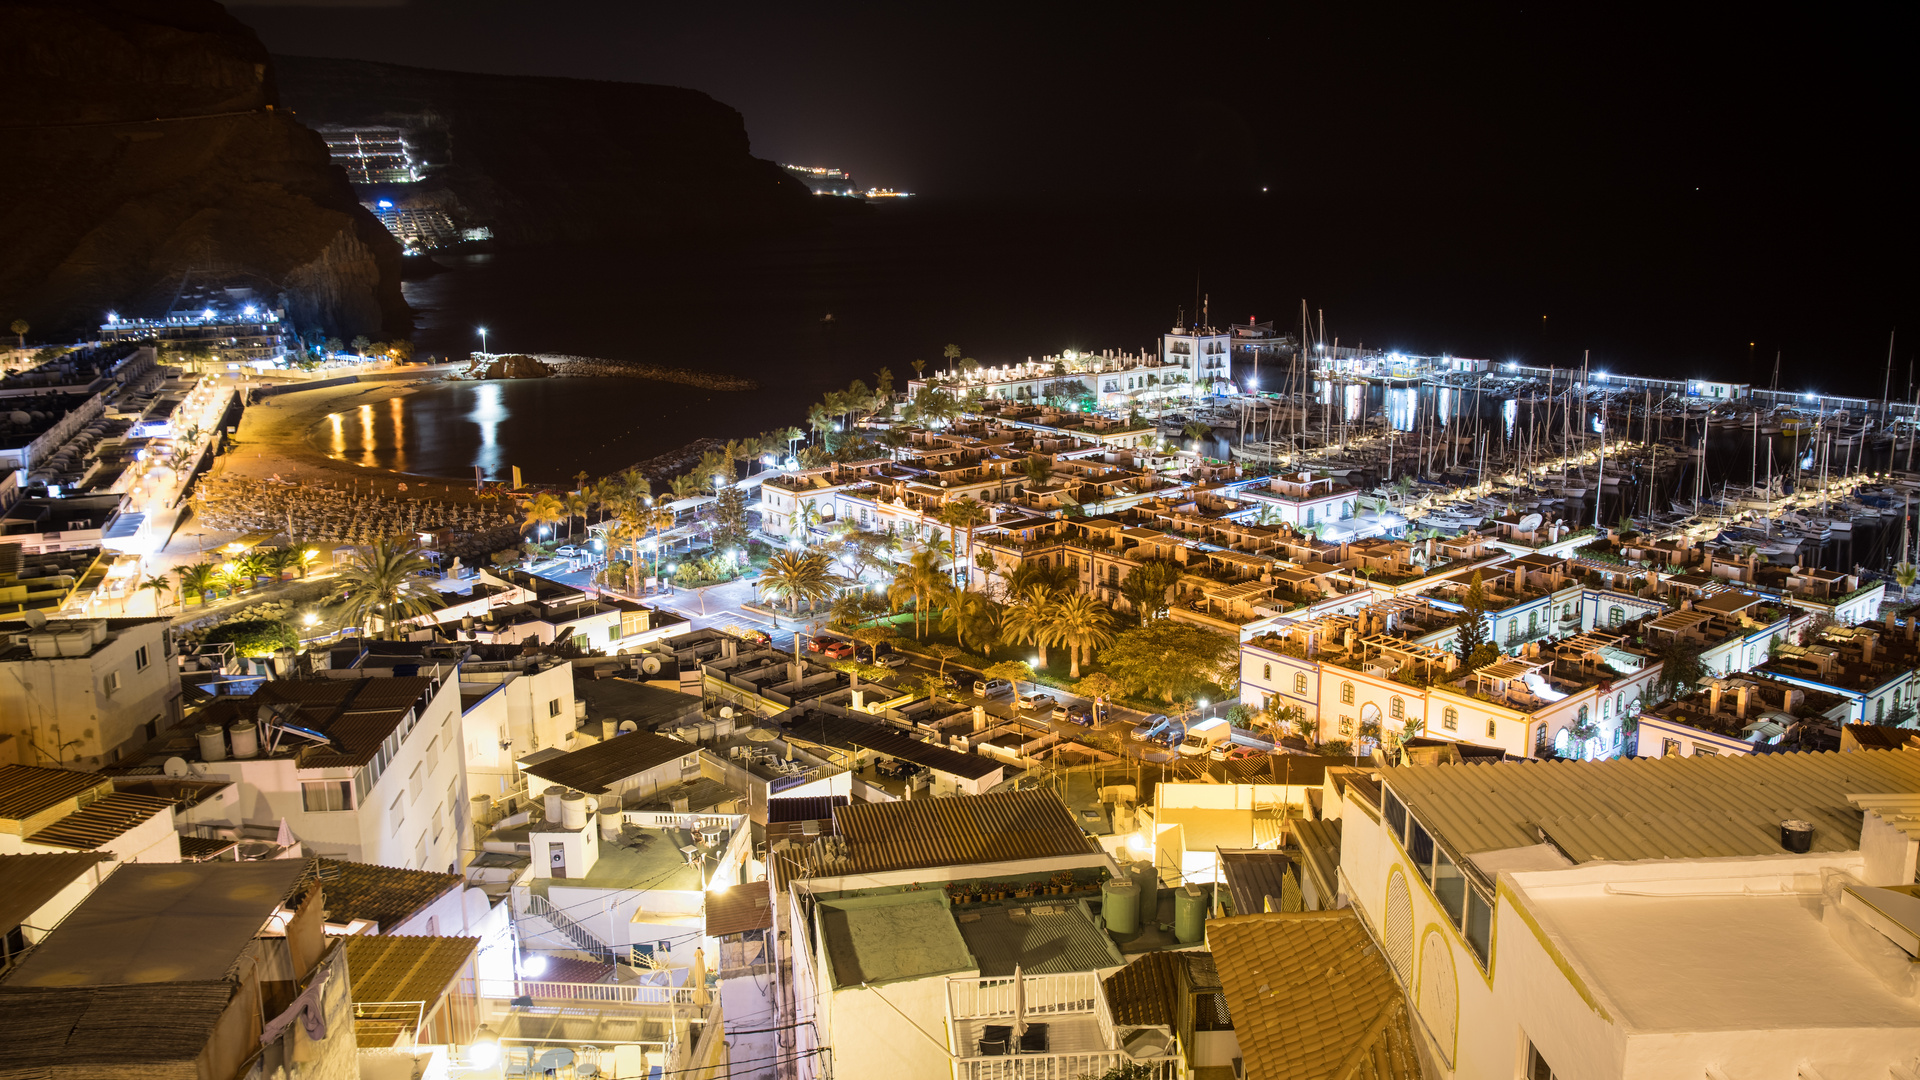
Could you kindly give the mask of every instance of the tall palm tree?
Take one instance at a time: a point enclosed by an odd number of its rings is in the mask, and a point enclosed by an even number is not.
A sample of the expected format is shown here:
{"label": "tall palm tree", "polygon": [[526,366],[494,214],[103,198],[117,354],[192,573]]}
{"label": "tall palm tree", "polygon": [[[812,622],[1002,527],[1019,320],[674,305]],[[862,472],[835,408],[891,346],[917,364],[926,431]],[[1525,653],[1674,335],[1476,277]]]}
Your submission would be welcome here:
{"label": "tall palm tree", "polygon": [[1894,568],[1894,579],[1902,588],[1903,598],[1910,594],[1916,582],[1920,580],[1920,568],[1910,563],[1902,563]]}
{"label": "tall palm tree", "polygon": [[914,553],[906,564],[898,569],[888,590],[889,601],[897,609],[910,599],[914,606],[915,638],[922,636],[923,625],[932,619],[935,598],[949,587],[943,562],[937,552],[930,549],[923,549]]}
{"label": "tall palm tree", "polygon": [[342,601],[342,624],[365,626],[375,615],[383,621],[383,632],[396,640],[401,624],[440,607],[439,594],[421,574],[433,568],[415,543],[394,538],[383,538],[359,549],[337,576],[333,589],[334,597]]}
{"label": "tall palm tree", "polygon": [[1090,661],[1094,649],[1110,645],[1114,639],[1112,611],[1106,604],[1087,593],[1073,593],[1057,601],[1054,607],[1054,632],[1070,651],[1070,679],[1080,679],[1080,665],[1083,659]]}
{"label": "tall palm tree", "polygon": [[141,591],[151,591],[154,595],[155,612],[156,616],[160,613],[162,605],[162,594],[173,591],[173,585],[165,576],[153,576],[142,581],[138,587]]}
{"label": "tall palm tree", "polygon": [[963,569],[973,567],[974,557],[973,544],[975,527],[987,523],[990,515],[986,508],[972,499],[958,498],[942,507],[939,516],[940,520],[952,528],[965,531],[964,560],[960,565],[964,572],[960,579],[964,587],[970,586],[971,573]]}
{"label": "tall palm tree", "polygon": [[543,492],[535,496],[528,505],[521,526],[523,533],[535,530],[544,525],[557,524],[568,518],[567,508],[560,500],[548,493]]}
{"label": "tall palm tree", "polygon": [[1050,458],[1037,456],[1028,458],[1021,466],[1030,484],[1037,487],[1045,485],[1049,479],[1053,468],[1053,463]]}
{"label": "tall palm tree", "polygon": [[826,556],[817,552],[779,552],[770,558],[761,579],[761,589],[768,596],[785,599],[790,615],[796,614],[799,601],[806,600],[811,611],[816,603],[832,594],[832,580]]}
{"label": "tall palm tree", "polygon": [[690,472],[673,478],[669,485],[671,493],[675,499],[685,499],[705,493],[706,486],[702,478]]}
{"label": "tall palm tree", "polygon": [[1010,600],[1002,620],[1003,633],[1006,639],[1018,643],[1030,643],[1037,647],[1040,667],[1048,666],[1047,649],[1049,645],[1058,643],[1057,618],[1054,611],[1056,604],[1054,594],[1044,586],[1034,585],[1014,595]]}
{"label": "tall palm tree", "polygon": [[179,586],[183,599],[186,594],[190,593],[199,597],[203,606],[208,602],[209,595],[218,587],[219,571],[217,565],[210,563],[201,563],[178,568],[174,571],[179,580]]}
{"label": "tall palm tree", "polygon": [[588,517],[596,507],[596,500],[593,494],[583,489],[569,494],[560,501],[567,514],[568,536],[570,542],[574,535],[573,520],[576,516],[581,520],[582,528],[586,526]]}

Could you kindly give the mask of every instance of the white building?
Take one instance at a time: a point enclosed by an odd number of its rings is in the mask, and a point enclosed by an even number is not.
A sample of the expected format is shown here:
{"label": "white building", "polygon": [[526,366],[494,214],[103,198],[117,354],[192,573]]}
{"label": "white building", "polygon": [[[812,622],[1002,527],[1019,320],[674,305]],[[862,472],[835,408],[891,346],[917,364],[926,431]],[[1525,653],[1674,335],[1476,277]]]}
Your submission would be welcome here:
{"label": "white building", "polygon": [[1185,328],[1176,326],[1161,337],[1160,359],[1163,365],[1177,365],[1182,366],[1195,394],[1214,393],[1218,384],[1231,383],[1231,334],[1208,326]]}
{"label": "white building", "polygon": [[410,869],[458,870],[466,858],[468,822],[457,663],[403,665],[417,674],[396,674],[393,667],[320,672],[316,679],[267,681],[250,698],[224,697],[144,748],[147,769],[173,768],[199,780],[224,780],[237,786],[236,799],[203,802],[190,816],[192,823],[213,830],[287,830],[308,854]]}
{"label": "white building", "polygon": [[97,768],[112,763],[179,721],[181,684],[166,618],[52,620],[37,629],[15,622],[0,634],[0,745],[10,736],[15,749],[0,756],[26,764]]}
{"label": "white building", "polygon": [[572,664],[556,657],[537,655],[497,661],[468,660],[460,670],[461,724],[469,794],[499,796],[507,793],[518,784],[516,759],[543,749],[573,750],[577,714]]}
{"label": "white building", "polygon": [[1794,1076],[1849,1080],[1911,1075],[1920,1060],[1920,1004],[1914,972],[1920,945],[1920,902],[1914,899],[1920,792],[1920,755],[1902,751],[1862,751],[1848,754],[1793,753],[1728,758],[1401,767],[1381,771],[1379,782],[1347,784],[1340,813],[1342,900],[1358,911],[1410,999],[1429,1077],[1661,1078]]}
{"label": "white building", "polygon": [[181,862],[181,847],[171,800],[117,790],[112,779],[91,772],[12,765],[0,767],[0,854],[99,852],[121,862]]}

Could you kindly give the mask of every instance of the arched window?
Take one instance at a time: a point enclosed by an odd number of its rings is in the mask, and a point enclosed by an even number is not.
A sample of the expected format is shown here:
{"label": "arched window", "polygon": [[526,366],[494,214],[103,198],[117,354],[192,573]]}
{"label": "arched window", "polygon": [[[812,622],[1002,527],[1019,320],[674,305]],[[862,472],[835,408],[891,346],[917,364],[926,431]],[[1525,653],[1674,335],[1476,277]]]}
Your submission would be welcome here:
{"label": "arched window", "polygon": [[1395,696],[1390,699],[1389,706],[1389,715],[1395,720],[1405,720],[1405,702],[1400,696]]}
{"label": "arched window", "polygon": [[1609,626],[1615,628],[1619,627],[1625,622],[1625,611],[1620,605],[1611,605],[1608,610],[1608,618]]}
{"label": "arched window", "polygon": [[1457,708],[1450,706],[1443,708],[1442,725],[1445,730],[1457,730],[1459,715]]}
{"label": "arched window", "polygon": [[1553,744],[1556,755],[1563,758],[1570,756],[1573,741],[1570,729],[1561,728],[1554,737]]}
{"label": "arched window", "polygon": [[1490,718],[1487,723],[1487,737],[1490,739],[1497,738],[1497,721]]}
{"label": "arched window", "polygon": [[1263,680],[1271,681],[1272,677],[1272,670],[1271,663],[1263,663]]}
{"label": "arched window", "polygon": [[1354,701],[1354,685],[1350,682],[1342,682],[1340,690],[1340,699],[1341,703],[1351,705]]}

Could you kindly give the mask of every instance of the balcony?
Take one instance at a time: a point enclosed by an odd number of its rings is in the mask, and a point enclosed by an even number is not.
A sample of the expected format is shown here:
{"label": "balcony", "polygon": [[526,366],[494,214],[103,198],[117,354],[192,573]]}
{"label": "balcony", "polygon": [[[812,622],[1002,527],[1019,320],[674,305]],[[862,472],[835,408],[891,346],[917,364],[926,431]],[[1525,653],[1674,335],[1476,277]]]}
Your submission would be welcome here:
{"label": "balcony", "polygon": [[955,1076],[965,1080],[1077,1080],[1082,1077],[1096,1077],[1123,1063],[1145,1065],[1147,1078],[1174,1080],[1181,1075],[1177,1049],[1167,1056],[1137,1061],[1120,1048],[1098,974],[1090,971],[1020,977],[1028,1049],[1022,1049],[1020,1037],[1014,1032],[1015,981],[1014,977],[950,978],[947,984],[948,1024]]}

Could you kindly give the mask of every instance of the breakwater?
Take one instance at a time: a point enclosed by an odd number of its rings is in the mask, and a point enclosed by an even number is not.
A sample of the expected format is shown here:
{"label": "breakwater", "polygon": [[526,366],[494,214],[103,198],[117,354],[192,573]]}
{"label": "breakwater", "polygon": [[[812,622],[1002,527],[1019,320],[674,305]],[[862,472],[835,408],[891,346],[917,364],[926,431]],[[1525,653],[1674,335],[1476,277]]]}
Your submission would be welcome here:
{"label": "breakwater", "polygon": [[726,392],[759,390],[760,382],[749,378],[711,373],[638,361],[554,354],[534,353],[531,357],[552,368],[558,377],[613,377],[642,378]]}

